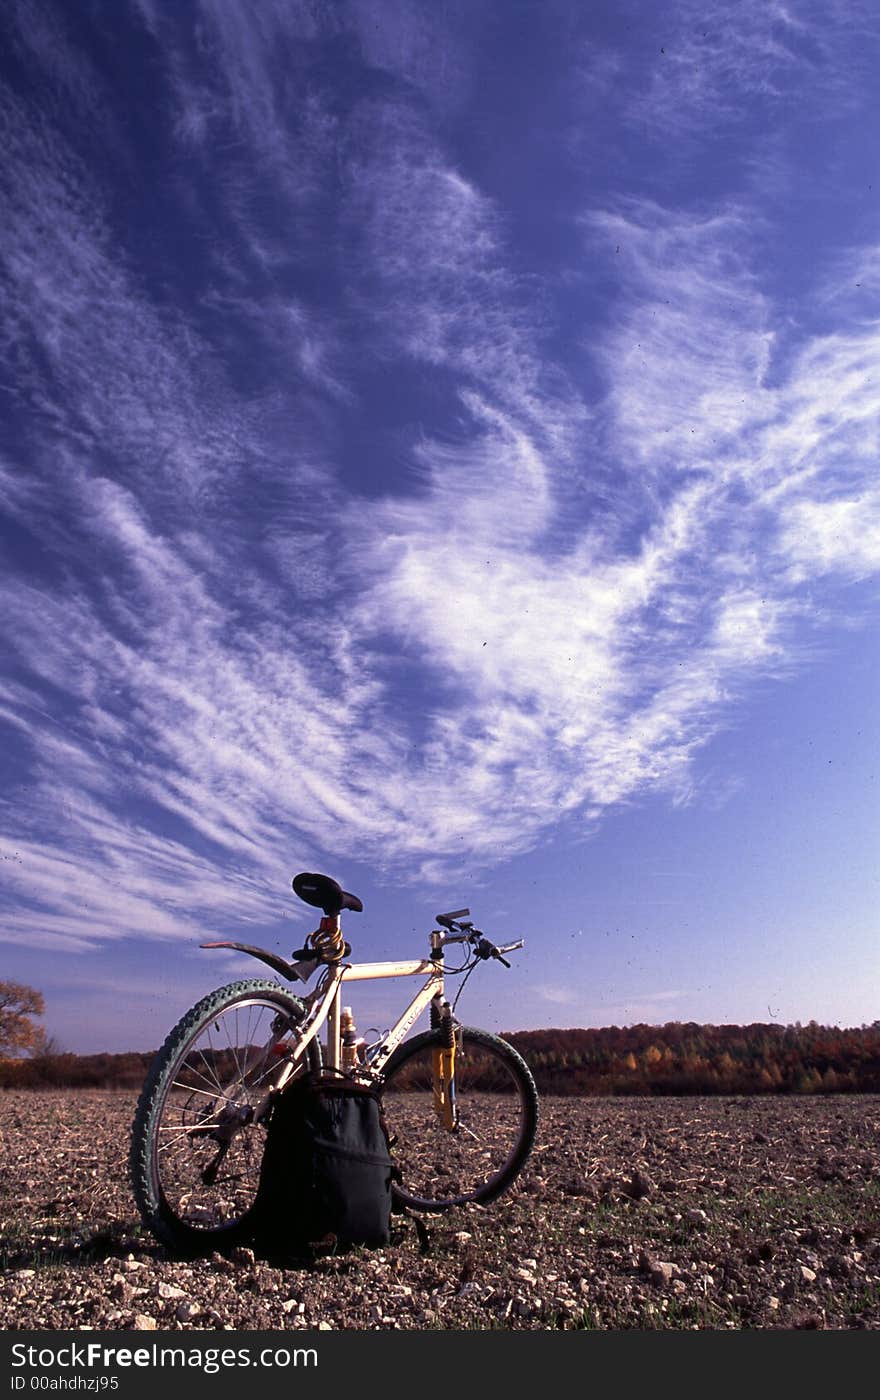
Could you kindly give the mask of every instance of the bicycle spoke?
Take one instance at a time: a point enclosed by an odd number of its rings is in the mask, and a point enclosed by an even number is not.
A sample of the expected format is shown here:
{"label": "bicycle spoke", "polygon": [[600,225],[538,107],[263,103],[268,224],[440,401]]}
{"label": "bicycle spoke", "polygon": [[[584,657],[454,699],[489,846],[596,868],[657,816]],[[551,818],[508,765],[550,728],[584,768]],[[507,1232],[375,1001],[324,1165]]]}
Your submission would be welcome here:
{"label": "bicycle spoke", "polygon": [[[224,1020],[224,1026],[226,1030],[226,1035],[236,1068],[238,1082],[241,1083],[243,1079],[243,1075],[237,1054],[237,1048],[232,1042],[228,1027]],[[234,1014],[235,1021],[236,1043],[239,1039],[238,1030],[238,1023],[239,1009],[236,1008]]]}
{"label": "bicycle spoke", "polygon": [[[180,1133],[191,1134],[196,1131],[203,1134],[206,1129],[212,1125],[212,1119],[213,1118],[209,1117],[191,1125],[170,1126],[172,1127],[160,1126],[157,1131],[160,1133]],[[218,1120],[214,1119],[213,1124],[215,1127]]]}
{"label": "bicycle spoke", "polygon": [[[159,1144],[158,1149],[161,1152],[167,1152],[169,1148],[173,1148],[176,1142],[191,1141],[189,1130],[184,1129],[178,1131],[178,1137],[171,1141]],[[160,1132],[165,1130],[159,1128]]]}
{"label": "bicycle spoke", "polygon": [[178,1080],[174,1080],[170,1086],[179,1088],[190,1094],[200,1094],[215,1101],[218,1096],[216,1092],[209,1092],[194,1086],[185,1084]]}
{"label": "bicycle spoke", "polygon": [[[212,1081],[194,1066],[188,1063],[184,1063],[181,1067],[181,1071],[194,1075],[210,1086],[210,1097],[216,1097],[223,1092],[218,1082]],[[195,1086],[182,1085],[191,1092],[196,1092]],[[209,1091],[201,1090],[204,1093]]]}
{"label": "bicycle spoke", "polygon": [[463,1122],[460,1120],[456,1126],[457,1131],[467,1134],[472,1139],[476,1142],[482,1141],[481,1140],[478,1135]]}
{"label": "bicycle spoke", "polygon": [[[222,1092],[222,1087],[215,1067],[208,1061],[204,1052],[200,1046],[196,1046],[195,1051],[201,1058],[209,1075],[200,1075],[206,1083],[213,1083],[215,1085],[218,1092]],[[192,1066],[190,1066],[191,1072],[196,1073],[200,1073]],[[213,1074],[213,1081],[207,1076]]]}

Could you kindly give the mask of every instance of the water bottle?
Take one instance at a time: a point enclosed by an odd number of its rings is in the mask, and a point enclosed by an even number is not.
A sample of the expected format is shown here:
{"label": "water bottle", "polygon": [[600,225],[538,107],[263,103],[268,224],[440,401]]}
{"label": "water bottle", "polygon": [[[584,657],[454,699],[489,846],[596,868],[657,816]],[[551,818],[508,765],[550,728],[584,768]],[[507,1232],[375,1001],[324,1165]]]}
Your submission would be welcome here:
{"label": "water bottle", "polygon": [[341,1062],[343,1071],[349,1071],[355,1068],[364,1059],[365,1044],[364,1039],[358,1035],[351,1007],[342,1007],[340,1019],[341,1041]]}

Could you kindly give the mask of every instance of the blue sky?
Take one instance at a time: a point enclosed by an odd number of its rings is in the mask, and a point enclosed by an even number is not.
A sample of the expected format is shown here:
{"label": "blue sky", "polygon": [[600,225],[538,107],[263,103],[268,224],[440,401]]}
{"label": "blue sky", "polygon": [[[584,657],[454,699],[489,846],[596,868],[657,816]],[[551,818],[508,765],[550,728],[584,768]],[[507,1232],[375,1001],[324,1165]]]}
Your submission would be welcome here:
{"label": "blue sky", "polygon": [[[500,1],[37,4],[10,0],[0,14],[0,459],[2,972],[44,989],[48,1028],[71,1050],[151,1048],[197,996],[257,965],[197,950],[203,937],[231,937],[289,950],[312,926],[288,885],[297,869],[328,870],[365,900],[347,928],[357,953],[370,959],[418,953],[435,912],[465,904],[498,940],[527,937],[515,969],[472,978],[460,1009],[471,1022],[504,1029],[667,1020],[871,1022],[878,1014],[877,577],[880,566],[880,171],[878,157],[880,26],[873,3]],[[362,1022],[387,1023],[402,987],[367,991]]]}

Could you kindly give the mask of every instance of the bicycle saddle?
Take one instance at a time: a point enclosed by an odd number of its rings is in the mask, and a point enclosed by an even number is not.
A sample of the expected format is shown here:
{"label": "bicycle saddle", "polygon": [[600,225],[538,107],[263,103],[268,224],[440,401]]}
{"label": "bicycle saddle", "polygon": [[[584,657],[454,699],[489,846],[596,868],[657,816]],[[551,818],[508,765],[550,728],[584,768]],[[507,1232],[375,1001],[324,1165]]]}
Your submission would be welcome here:
{"label": "bicycle saddle", "polygon": [[292,881],[293,890],[305,903],[321,909],[328,916],[339,914],[344,909],[356,912],[363,912],[363,902],[356,896],[343,890],[336,880],[323,874],[303,872],[294,877]]}

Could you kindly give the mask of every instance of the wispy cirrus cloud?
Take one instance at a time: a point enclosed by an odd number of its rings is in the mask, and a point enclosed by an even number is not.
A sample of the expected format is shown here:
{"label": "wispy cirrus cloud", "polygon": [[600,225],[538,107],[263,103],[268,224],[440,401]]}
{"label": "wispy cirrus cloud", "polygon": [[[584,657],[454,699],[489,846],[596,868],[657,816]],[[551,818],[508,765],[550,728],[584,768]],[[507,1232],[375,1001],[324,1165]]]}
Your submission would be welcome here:
{"label": "wispy cirrus cloud", "polygon": [[[672,132],[691,143],[715,137],[720,127],[744,125],[756,103],[779,118],[792,115],[799,107],[808,120],[819,120],[819,108],[806,100],[820,91],[827,101],[833,99],[836,113],[853,101],[853,85],[847,74],[862,73],[867,43],[877,37],[877,11],[863,0],[791,5],[782,0],[739,0],[734,4],[674,0],[654,28],[660,44],[650,68],[650,78],[631,111],[631,120],[655,123],[661,135]],[[709,130],[695,119],[711,117]]]}
{"label": "wispy cirrus cloud", "polygon": [[798,581],[832,571],[855,581],[874,575],[880,567],[880,492],[867,490],[863,494],[824,500],[803,500],[795,503],[789,512],[783,530],[782,545],[791,562],[792,577]]}
{"label": "wispy cirrus cloud", "polygon": [[469,388],[488,398],[559,457],[571,449],[585,417],[584,404],[561,368],[541,354],[542,312],[505,264],[503,221],[496,206],[450,162],[417,113],[401,102],[367,103],[356,115],[358,134],[350,167],[350,216],[357,229],[354,240],[360,274],[355,283],[363,314],[375,322],[388,339],[386,353],[406,356],[453,376],[459,393]]}
{"label": "wispy cirrus cloud", "polygon": [[[878,445],[877,332],[866,302],[833,301],[829,267],[846,283],[838,249],[816,270],[817,304],[834,305],[835,324],[791,323],[761,268],[762,225],[744,190],[697,208],[649,193],[573,199],[566,216],[581,241],[578,264],[544,288],[516,273],[514,222],[425,113],[424,34],[412,9],[397,53],[388,32],[366,35],[362,8],[345,31],[351,91],[335,86],[316,57],[342,26],[304,6],[202,6],[199,36],[171,13],[140,5],[174,115],[159,126],[166,169],[183,161],[189,179],[170,181],[164,236],[190,259],[185,277],[123,229],[101,173],[44,113],[9,93],[2,100],[7,218],[0,232],[6,377],[15,435],[0,464],[0,499],[33,552],[0,580],[10,666],[0,711],[15,762],[0,813],[9,843],[6,937],[80,950],[117,935],[121,891],[129,930],[157,939],[274,920],[291,859],[317,866],[328,851],[436,879],[467,855],[478,867],[530,848],[565,817],[589,831],[609,807],[660,789],[683,801],[699,787],[696,757],[756,679],[789,674],[803,652],[803,621],[816,579],[862,580],[880,567],[874,472]],[[772,93],[773,74],[805,59],[802,21],[775,7],[754,36],[740,26],[727,56],[717,30],[707,70],[683,95],[699,106],[718,82]],[[395,472],[358,475],[339,446],[373,413],[373,442],[387,426],[373,403],[377,368],[430,388],[414,408],[392,390],[384,411],[399,433]],[[576,301],[601,278],[566,361],[548,350],[560,286]],[[875,246],[848,249],[851,267],[875,268]],[[53,61],[64,69],[64,33],[57,33]]]}

